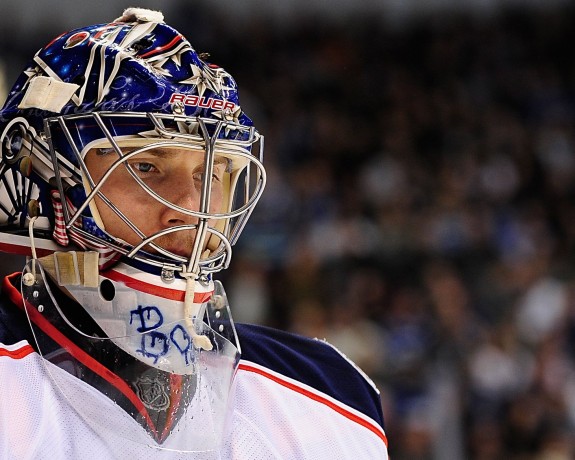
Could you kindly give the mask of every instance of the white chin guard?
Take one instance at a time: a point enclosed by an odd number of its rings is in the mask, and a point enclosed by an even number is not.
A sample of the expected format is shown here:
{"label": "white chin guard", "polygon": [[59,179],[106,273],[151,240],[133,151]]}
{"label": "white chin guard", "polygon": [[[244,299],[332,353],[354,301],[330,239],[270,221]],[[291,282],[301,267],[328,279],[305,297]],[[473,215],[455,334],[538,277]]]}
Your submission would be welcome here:
{"label": "white chin guard", "polygon": [[213,292],[208,299],[196,305],[194,316],[188,317],[184,302],[169,300],[132,289],[120,282],[100,279],[113,285],[115,294],[111,300],[101,301],[102,289],[82,286],[64,286],[79,303],[74,302],[63,294],[55,295],[50,287],[55,280],[49,281],[41,264],[37,259],[30,259],[23,272],[21,287],[26,311],[40,352],[45,360],[47,370],[63,394],[92,428],[103,436],[111,435],[114,424],[94,416],[82,396],[70,383],[70,374],[90,384],[123,409],[121,418],[132,418],[128,425],[134,428],[122,430],[126,442],[182,452],[216,451],[223,440],[229,393],[240,356],[240,347],[222,283],[213,282]]}

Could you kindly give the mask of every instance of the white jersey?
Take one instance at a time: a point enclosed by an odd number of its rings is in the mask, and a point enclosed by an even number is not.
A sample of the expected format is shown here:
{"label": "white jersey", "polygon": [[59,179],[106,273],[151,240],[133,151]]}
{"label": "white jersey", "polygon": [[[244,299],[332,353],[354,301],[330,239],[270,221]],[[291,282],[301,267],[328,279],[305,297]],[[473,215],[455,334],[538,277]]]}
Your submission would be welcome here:
{"label": "white jersey", "polygon": [[[0,459],[7,460],[122,459],[128,458],[147,459],[177,459],[182,458],[262,460],[281,459],[387,459],[386,440],[383,430],[375,420],[323,393],[253,362],[241,361],[235,380],[230,424],[220,452],[216,453],[181,454],[154,449],[131,442],[130,429],[140,429],[136,422],[122,413],[122,409],[92,387],[40,357],[26,341],[0,347],[0,379],[3,389],[0,401]],[[109,425],[105,436],[86,425],[47,374],[46,364],[67,377],[69,386],[67,393],[79,398]]]}
{"label": "white jersey", "polygon": [[[107,364],[84,352],[59,329],[52,326],[36,331],[38,340],[52,342],[73,354],[76,347],[83,373],[77,374],[61,363],[57,365],[38,355],[27,317],[22,308],[22,298],[16,288],[6,278],[3,288],[5,295],[0,298],[0,460],[54,460],[161,459],[316,460],[328,459],[385,460],[388,456],[380,396],[372,382],[347,359],[327,343],[260,326],[237,324],[236,329],[242,353],[230,394],[229,411],[221,445],[217,452],[186,454],[150,446],[148,434],[126,409],[105,395],[107,390],[123,388],[116,383],[118,377]],[[184,436],[187,441],[196,424],[193,418],[191,428],[171,430],[169,436]],[[134,401],[135,395],[130,388],[124,387],[123,393]]]}

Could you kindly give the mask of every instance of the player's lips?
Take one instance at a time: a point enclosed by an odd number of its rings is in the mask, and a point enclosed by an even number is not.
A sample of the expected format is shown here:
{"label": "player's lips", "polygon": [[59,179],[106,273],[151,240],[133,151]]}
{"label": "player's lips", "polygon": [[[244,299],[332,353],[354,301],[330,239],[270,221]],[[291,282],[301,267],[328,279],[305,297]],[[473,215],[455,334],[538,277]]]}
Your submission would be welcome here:
{"label": "player's lips", "polygon": [[150,253],[159,254],[166,253],[166,252],[182,257],[188,258],[191,253],[191,246],[187,245],[180,246],[170,245],[164,245],[156,243],[154,246],[148,245],[143,249]]}
{"label": "player's lips", "polygon": [[181,257],[189,258],[195,241],[196,233],[195,229],[193,230],[179,231],[157,238],[154,242],[157,247]]}
{"label": "player's lips", "polygon": [[167,247],[166,250],[170,252],[179,256],[185,257],[189,257],[191,251],[189,247],[184,248],[186,249],[178,248]]}

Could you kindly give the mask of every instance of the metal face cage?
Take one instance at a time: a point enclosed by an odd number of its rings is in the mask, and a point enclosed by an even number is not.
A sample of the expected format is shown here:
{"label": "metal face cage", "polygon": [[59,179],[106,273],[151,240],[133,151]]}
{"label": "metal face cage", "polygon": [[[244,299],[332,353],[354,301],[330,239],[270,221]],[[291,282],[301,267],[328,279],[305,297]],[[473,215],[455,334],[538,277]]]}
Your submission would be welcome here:
{"label": "metal face cage", "polygon": [[[231,247],[237,240],[264,189],[266,176],[263,164],[263,138],[254,128],[214,119],[145,113],[96,113],[61,116],[45,119],[45,129],[54,179],[46,177],[46,181],[54,180],[61,199],[63,225],[73,241],[87,247],[104,245],[128,258],[171,270],[206,274],[225,269],[230,263]],[[141,154],[159,149],[176,149],[203,156],[204,171],[197,209],[187,209],[169,201],[146,183],[129,164]],[[142,232],[119,206],[108,199],[102,189],[111,175],[124,167],[133,181],[125,187],[137,186],[162,205],[195,219],[194,224],[172,226],[150,234]],[[129,244],[104,229],[99,223],[97,207],[93,206],[97,197],[106,204],[138,238],[138,242]],[[216,158],[225,158],[229,163],[222,209],[215,211],[210,209],[211,195],[210,179]],[[195,231],[195,237],[188,255],[176,254],[158,244],[160,238],[181,231]],[[114,157],[114,161],[102,177],[95,180],[86,164],[86,154],[93,148],[104,150]],[[39,149],[38,154],[45,154],[45,150]]]}

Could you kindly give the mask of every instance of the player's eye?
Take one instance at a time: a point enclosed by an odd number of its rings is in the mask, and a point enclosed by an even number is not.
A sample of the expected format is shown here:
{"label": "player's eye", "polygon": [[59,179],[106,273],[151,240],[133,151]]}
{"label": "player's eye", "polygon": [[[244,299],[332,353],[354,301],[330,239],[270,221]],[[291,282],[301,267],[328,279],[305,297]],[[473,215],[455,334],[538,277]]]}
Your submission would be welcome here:
{"label": "player's eye", "polygon": [[130,163],[130,166],[137,171],[141,173],[148,173],[152,172],[157,171],[157,169],[153,164],[145,162],[133,162],[135,163]]}

